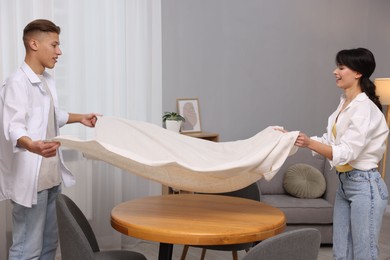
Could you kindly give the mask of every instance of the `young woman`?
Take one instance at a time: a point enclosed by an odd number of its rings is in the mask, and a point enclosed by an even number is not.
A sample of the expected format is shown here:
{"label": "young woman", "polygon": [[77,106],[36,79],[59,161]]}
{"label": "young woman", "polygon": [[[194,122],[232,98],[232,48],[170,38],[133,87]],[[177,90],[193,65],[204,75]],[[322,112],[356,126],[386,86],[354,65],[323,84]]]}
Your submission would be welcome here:
{"label": "young woman", "polygon": [[388,128],[382,112],[378,97],[375,93],[375,86],[370,78],[376,66],[374,56],[369,50],[362,48],[343,50],[336,55],[336,63],[337,67],[334,71],[337,86],[344,91],[339,105],[335,112],[328,119],[327,133],[320,137],[310,137],[300,132],[295,144],[300,147],[306,147],[319,154],[325,156],[336,169],[340,181],[336,196],[334,208],[333,249],[334,259],[378,259],[378,243],[383,214],[386,208],[388,196],[388,190],[378,171],[378,164],[382,157],[386,148],[385,142],[388,137]]}

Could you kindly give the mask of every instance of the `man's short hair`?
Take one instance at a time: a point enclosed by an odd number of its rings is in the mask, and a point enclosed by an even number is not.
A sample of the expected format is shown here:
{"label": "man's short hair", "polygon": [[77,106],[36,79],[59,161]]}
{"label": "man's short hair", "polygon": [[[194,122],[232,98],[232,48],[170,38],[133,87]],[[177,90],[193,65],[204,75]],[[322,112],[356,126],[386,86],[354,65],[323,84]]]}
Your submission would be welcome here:
{"label": "man's short hair", "polygon": [[23,32],[23,41],[26,48],[27,48],[29,39],[32,34],[38,32],[53,32],[59,34],[61,30],[59,26],[56,25],[52,22],[48,20],[44,19],[38,19],[33,21],[26,25]]}

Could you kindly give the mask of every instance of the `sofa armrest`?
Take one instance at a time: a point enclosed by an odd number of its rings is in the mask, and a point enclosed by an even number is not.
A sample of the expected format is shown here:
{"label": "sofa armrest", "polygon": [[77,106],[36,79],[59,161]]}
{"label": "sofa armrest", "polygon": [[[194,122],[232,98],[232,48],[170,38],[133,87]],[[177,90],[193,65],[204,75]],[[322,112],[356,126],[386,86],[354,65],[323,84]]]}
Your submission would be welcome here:
{"label": "sofa armrest", "polygon": [[335,195],[336,197],[336,191],[339,184],[338,176],[334,167],[331,170],[331,167],[328,161],[326,161],[325,164],[324,175],[326,182],[326,190],[324,195],[324,199],[325,199],[330,203],[333,205],[334,205]]}

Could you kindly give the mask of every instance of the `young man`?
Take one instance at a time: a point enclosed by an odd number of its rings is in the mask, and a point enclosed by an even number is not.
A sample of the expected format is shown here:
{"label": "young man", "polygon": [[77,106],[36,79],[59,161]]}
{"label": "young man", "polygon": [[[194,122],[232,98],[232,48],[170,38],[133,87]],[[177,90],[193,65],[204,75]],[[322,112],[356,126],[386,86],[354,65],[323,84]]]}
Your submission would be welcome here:
{"label": "young man", "polygon": [[59,134],[59,127],[69,123],[79,122],[88,127],[94,127],[96,120],[96,114],[73,114],[64,112],[58,108],[57,96],[54,79],[44,70],[48,68],[54,68],[58,58],[62,53],[59,47],[60,43],[59,38],[60,28],[50,21],[40,19],[33,21],[26,26],[23,33],[23,39],[26,51],[25,60],[21,67],[6,80],[0,91],[0,113],[2,120],[0,124],[0,143],[1,147],[0,162],[0,200],[11,199],[13,204],[13,243],[9,252],[9,260],[15,260],[30,259],[51,260],[55,259],[58,240],[55,201],[57,196],[61,191],[61,184],[69,186],[75,183],[74,177],[64,165],[61,154],[58,150],[60,144],[49,140]]}

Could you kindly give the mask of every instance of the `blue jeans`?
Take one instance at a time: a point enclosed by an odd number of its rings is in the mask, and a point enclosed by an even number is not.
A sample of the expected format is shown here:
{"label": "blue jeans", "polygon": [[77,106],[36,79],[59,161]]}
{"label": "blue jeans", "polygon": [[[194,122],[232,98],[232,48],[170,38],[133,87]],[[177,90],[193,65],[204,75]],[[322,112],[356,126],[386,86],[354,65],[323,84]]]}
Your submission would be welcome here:
{"label": "blue jeans", "polygon": [[375,260],[379,258],[378,244],[383,215],[386,209],[388,196],[388,191],[386,185],[377,170],[362,171],[353,169],[351,172],[339,173],[339,179],[340,181],[335,200],[333,220],[333,251],[334,259],[339,260]]}
{"label": "blue jeans", "polygon": [[58,244],[58,232],[55,203],[57,196],[61,191],[61,185],[45,190],[38,192],[37,204],[32,206],[31,208],[25,207],[16,203],[13,203],[13,243],[9,252],[9,260],[39,259],[40,260],[54,260]]}

